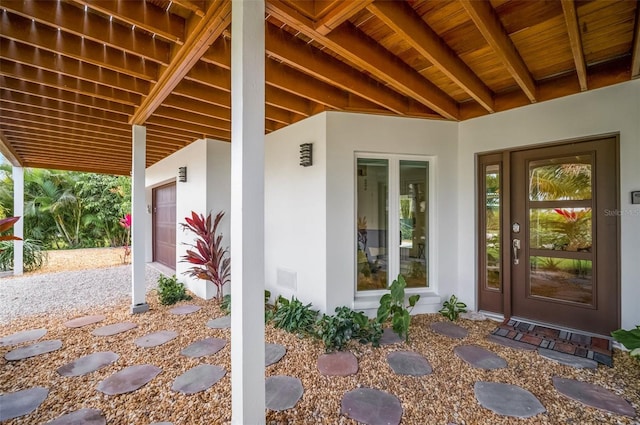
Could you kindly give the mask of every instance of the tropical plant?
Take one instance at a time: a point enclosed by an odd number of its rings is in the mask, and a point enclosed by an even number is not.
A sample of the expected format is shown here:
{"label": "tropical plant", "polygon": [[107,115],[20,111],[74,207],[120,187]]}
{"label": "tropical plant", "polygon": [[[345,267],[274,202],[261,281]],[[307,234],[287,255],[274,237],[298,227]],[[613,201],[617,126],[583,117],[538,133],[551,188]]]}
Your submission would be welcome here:
{"label": "tropical plant", "polygon": [[[10,230],[13,226],[21,217],[9,217],[7,218],[0,219],[0,233]],[[0,235],[0,241],[20,240],[22,239],[13,235]]]}
{"label": "tropical plant", "polygon": [[[23,263],[24,271],[30,272],[40,268],[47,262],[47,252],[43,250],[42,245],[39,241],[29,239],[25,239],[23,243]],[[14,250],[15,244],[11,241],[4,240],[0,242],[0,269],[5,270],[11,270],[14,266]]]}
{"label": "tropical plant", "polygon": [[391,319],[393,331],[406,341],[409,341],[409,330],[411,319],[410,312],[413,308],[421,296],[417,294],[411,295],[408,299],[408,309],[405,305],[405,294],[406,282],[403,276],[400,274],[397,279],[393,281],[390,287],[390,292],[381,297],[379,307],[377,311],[377,323],[383,324]]}
{"label": "tropical plant", "polygon": [[629,330],[621,329],[611,332],[611,334],[615,340],[621,343],[626,348],[631,351],[630,355],[640,361],[640,324],[635,329]]}
{"label": "tropical plant", "polygon": [[183,283],[179,282],[174,274],[171,278],[160,274],[158,281],[158,291],[159,300],[162,305],[170,305],[182,300],[190,300],[192,297],[186,293]]}
{"label": "tropical plant", "polygon": [[335,310],[336,315],[323,315],[316,325],[315,336],[320,339],[323,343],[327,352],[335,351],[344,349],[349,341],[356,340],[363,344],[372,342],[374,346],[378,346],[382,333],[382,328],[381,324],[375,321],[370,321],[364,313],[354,311],[347,307],[337,307]]}
{"label": "tropical plant", "polygon": [[[271,320],[274,310],[274,306],[267,304],[271,296],[271,292],[268,290],[264,290],[265,314],[265,322]],[[221,310],[227,315],[231,313],[231,294],[225,294],[222,298],[220,305]]]}
{"label": "tropical plant", "polygon": [[124,263],[126,264],[129,257],[131,253],[130,244],[130,235],[132,220],[131,214],[127,213],[119,222],[122,227],[126,229],[126,237],[125,242],[123,245],[123,250],[124,250],[122,258]]}
{"label": "tropical plant", "polygon": [[183,230],[188,230],[194,233],[196,237],[196,244],[185,244],[192,248],[187,250],[185,255],[182,257],[182,261],[194,264],[184,274],[211,282],[217,287],[216,298],[219,303],[222,299],[222,291],[225,284],[230,282],[230,258],[228,258],[228,248],[222,247],[222,234],[219,234],[217,229],[224,215],[222,211],[218,213],[212,223],[211,214],[208,214],[206,218],[201,214],[197,214],[192,211],[192,217],[185,217],[186,223],[182,223]]}
{"label": "tropical plant", "polygon": [[458,299],[455,295],[451,295],[450,299],[444,301],[443,306],[438,312],[452,321],[456,321],[460,313],[466,312],[466,304],[462,302],[458,301]]}
{"label": "tropical plant", "polygon": [[311,303],[305,305],[293,296],[290,301],[280,295],[276,302],[276,307],[272,321],[274,326],[292,333],[296,333],[299,335],[307,335],[312,333],[314,324],[319,311],[310,309]]}

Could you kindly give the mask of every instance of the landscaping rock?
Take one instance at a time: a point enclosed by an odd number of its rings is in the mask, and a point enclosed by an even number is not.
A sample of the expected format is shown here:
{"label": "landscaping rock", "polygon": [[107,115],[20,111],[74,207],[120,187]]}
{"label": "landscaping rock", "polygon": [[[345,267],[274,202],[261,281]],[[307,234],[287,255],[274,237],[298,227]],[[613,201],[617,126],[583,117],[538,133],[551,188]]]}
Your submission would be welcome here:
{"label": "landscaping rock", "polygon": [[346,393],[343,397],[341,403],[341,414],[367,425],[398,425],[402,419],[403,409],[400,400],[395,396],[386,392],[369,388],[357,388]]}
{"label": "landscaping rock", "polygon": [[570,366],[579,369],[587,368],[592,369],[597,369],[598,365],[597,361],[586,358],[578,357],[576,356],[552,350],[542,348],[538,348],[538,353],[543,357],[564,365]]}
{"label": "landscaping rock", "polygon": [[494,382],[486,382],[480,381],[475,383],[474,388],[475,396],[480,405],[500,415],[522,418],[528,418],[546,411],[538,399],[530,392],[518,386]]}
{"label": "landscaping rock", "polygon": [[134,342],[137,346],[145,348],[149,348],[158,346],[166,343],[172,340],[178,336],[178,332],[166,330],[163,330],[145,335],[136,339]]}
{"label": "landscaping rock", "polygon": [[125,332],[132,329],[136,328],[138,325],[132,322],[120,322],[122,323],[117,323],[110,325],[105,326],[98,328],[91,332],[93,336],[110,336]]}
{"label": "landscaping rock", "polygon": [[435,322],[430,325],[430,328],[435,332],[441,335],[456,339],[462,339],[467,337],[468,333],[467,329],[458,325],[448,322]]}
{"label": "landscaping rock", "polygon": [[426,359],[418,353],[406,351],[398,351],[387,354],[387,361],[394,373],[401,375],[420,376],[427,375],[432,373],[432,367]]}
{"label": "landscaping rock", "polygon": [[231,319],[230,315],[226,315],[218,318],[212,319],[207,322],[207,327],[217,329],[225,329],[230,328]]}
{"label": "landscaping rock", "polygon": [[224,368],[217,366],[205,364],[201,364],[189,370],[176,378],[172,385],[172,390],[186,394],[192,394],[203,391],[209,388],[219,381],[226,373]]}
{"label": "landscaping rock", "polygon": [[155,366],[146,364],[148,365],[137,365],[128,367],[112,375],[98,384],[97,389],[102,392],[108,395],[117,395],[132,392],[140,388],[149,382],[161,372],[161,369]]}
{"label": "landscaping rock", "polygon": [[67,364],[57,369],[57,373],[63,376],[81,376],[98,370],[117,361],[119,357],[116,353],[108,351],[110,352],[99,352],[78,358],[78,359]]}
{"label": "landscaping rock", "polygon": [[633,418],[637,415],[631,404],[621,397],[608,390],[603,387],[589,383],[555,376],[552,378],[553,384],[557,391],[569,398],[591,407],[617,414]]}
{"label": "landscaping rock", "polygon": [[463,346],[458,346],[454,348],[454,353],[464,361],[474,367],[486,370],[498,369],[507,367],[507,363],[504,359],[492,352],[476,345],[465,345]]}
{"label": "landscaping rock", "polygon": [[181,354],[190,357],[201,357],[214,354],[221,350],[225,346],[227,342],[225,339],[216,338],[208,338],[197,341],[191,344],[181,351]]}
{"label": "landscaping rock", "polygon": [[46,425],[105,425],[107,422],[101,410],[84,408],[68,414],[63,415],[47,423]]}
{"label": "landscaping rock", "polygon": [[26,415],[37,409],[47,397],[49,393],[49,389],[42,387],[36,387],[0,395],[0,421],[4,421],[10,419]]}
{"label": "landscaping rock", "polygon": [[467,311],[469,312],[464,312],[459,315],[460,318],[475,321],[482,321],[487,320],[487,316],[480,312]]}
{"label": "landscaping rock", "polygon": [[16,345],[22,343],[36,340],[40,338],[46,334],[47,330],[43,328],[39,329],[35,329],[19,332],[0,338],[0,346],[7,346]]}
{"label": "landscaping rock", "polygon": [[277,344],[265,343],[265,367],[269,366],[276,363],[281,360],[286,353],[286,349],[283,345]]}
{"label": "landscaping rock", "polygon": [[34,344],[18,348],[9,352],[5,354],[5,359],[9,361],[15,361],[24,359],[36,356],[58,350],[62,347],[62,340],[47,340],[49,341],[44,341]]}
{"label": "landscaping rock", "polygon": [[281,411],[294,407],[302,396],[304,391],[301,380],[294,377],[280,375],[266,378],[265,387],[266,408],[276,411]]}
{"label": "landscaping rock", "polygon": [[354,354],[349,351],[340,351],[321,355],[318,359],[317,366],[320,374],[327,376],[347,376],[356,374],[358,371],[358,361]]}
{"label": "landscaping rock", "polygon": [[103,315],[88,315],[90,316],[85,316],[70,320],[64,323],[63,325],[69,328],[77,328],[85,326],[103,321],[106,317]]}

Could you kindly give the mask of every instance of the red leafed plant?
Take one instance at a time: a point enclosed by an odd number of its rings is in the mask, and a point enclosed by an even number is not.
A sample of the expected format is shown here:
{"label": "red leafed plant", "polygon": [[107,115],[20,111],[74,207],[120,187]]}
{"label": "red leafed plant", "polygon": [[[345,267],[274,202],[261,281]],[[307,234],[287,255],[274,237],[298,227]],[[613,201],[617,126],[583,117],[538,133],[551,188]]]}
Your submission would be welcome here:
{"label": "red leafed plant", "polygon": [[124,263],[126,264],[129,257],[131,253],[130,240],[130,235],[132,220],[131,214],[127,213],[124,217],[119,220],[120,225],[126,229],[126,236],[125,243],[123,247],[124,253],[122,258]]}
{"label": "red leafed plant", "polygon": [[219,303],[222,298],[222,290],[225,284],[230,282],[230,266],[229,249],[222,246],[222,234],[218,234],[217,229],[224,215],[222,211],[217,214],[212,222],[211,213],[206,217],[201,214],[197,214],[192,211],[192,217],[185,217],[186,223],[182,223],[183,230],[189,230],[196,235],[196,239],[195,244],[186,244],[190,247],[182,258],[182,262],[187,262],[194,265],[183,274],[212,282],[217,288],[216,298]]}
{"label": "red leafed plant", "polygon": [[[21,218],[19,217],[7,217],[9,218],[0,219],[0,234],[12,228],[15,223]],[[0,235],[0,241],[13,240],[22,240],[22,239],[13,235]]]}

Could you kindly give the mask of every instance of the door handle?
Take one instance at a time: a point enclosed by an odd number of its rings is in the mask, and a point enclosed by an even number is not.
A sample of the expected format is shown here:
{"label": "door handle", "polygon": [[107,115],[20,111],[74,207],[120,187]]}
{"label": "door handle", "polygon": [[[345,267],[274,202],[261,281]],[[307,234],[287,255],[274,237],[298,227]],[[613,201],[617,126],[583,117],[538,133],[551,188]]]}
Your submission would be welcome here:
{"label": "door handle", "polygon": [[513,252],[513,264],[518,266],[519,262],[519,251],[521,247],[520,239],[514,238],[512,242]]}

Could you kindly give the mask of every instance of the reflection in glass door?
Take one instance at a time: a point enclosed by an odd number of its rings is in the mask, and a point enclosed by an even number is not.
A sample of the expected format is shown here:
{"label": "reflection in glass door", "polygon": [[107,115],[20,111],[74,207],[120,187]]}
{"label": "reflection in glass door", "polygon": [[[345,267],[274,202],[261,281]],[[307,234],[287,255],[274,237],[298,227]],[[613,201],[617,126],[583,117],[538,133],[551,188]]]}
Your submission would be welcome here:
{"label": "reflection in glass door", "polygon": [[400,182],[399,216],[400,238],[399,252],[400,264],[400,272],[405,278],[408,287],[427,287],[427,264],[426,259],[428,254],[427,239],[428,230],[427,213],[427,200],[428,188],[427,184],[428,168],[428,161],[409,161],[401,160],[399,164]]}

